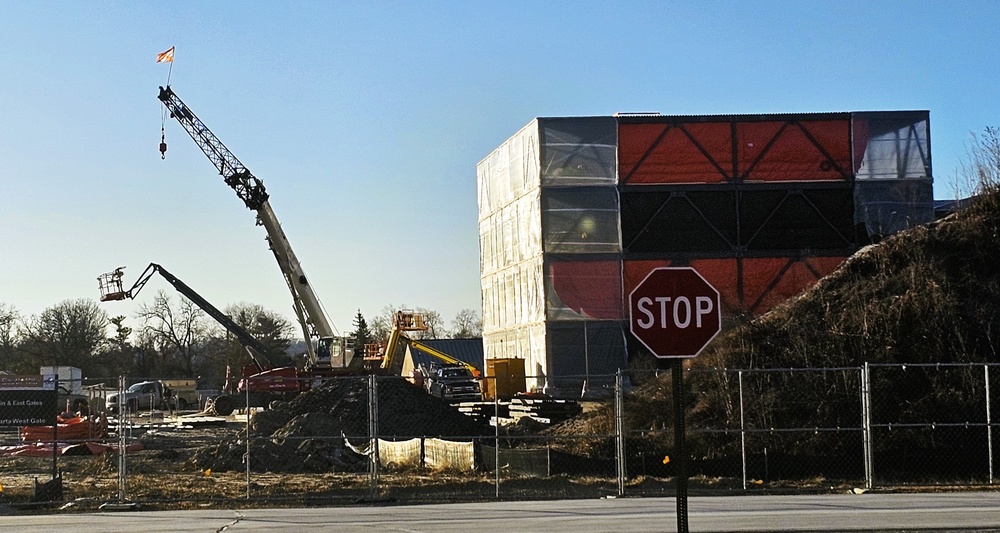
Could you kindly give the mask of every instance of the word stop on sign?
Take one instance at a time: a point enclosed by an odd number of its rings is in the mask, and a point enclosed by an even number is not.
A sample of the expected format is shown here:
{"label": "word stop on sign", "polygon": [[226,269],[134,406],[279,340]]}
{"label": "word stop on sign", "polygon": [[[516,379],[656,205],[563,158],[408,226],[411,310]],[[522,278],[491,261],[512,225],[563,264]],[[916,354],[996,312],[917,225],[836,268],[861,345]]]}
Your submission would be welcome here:
{"label": "word stop on sign", "polygon": [[718,291],[691,267],[660,267],[652,270],[629,294],[629,314],[630,330],[637,340],[659,358],[694,357],[721,331],[721,302]]}
{"label": "word stop on sign", "polygon": [[707,296],[697,296],[692,303],[690,298],[683,296],[673,297],[662,296],[654,298],[641,296],[636,302],[636,306],[639,316],[635,317],[635,325],[646,330],[655,327],[662,329],[674,328],[685,329],[692,325],[697,328],[703,328],[704,317],[710,317],[715,309],[714,299]]}

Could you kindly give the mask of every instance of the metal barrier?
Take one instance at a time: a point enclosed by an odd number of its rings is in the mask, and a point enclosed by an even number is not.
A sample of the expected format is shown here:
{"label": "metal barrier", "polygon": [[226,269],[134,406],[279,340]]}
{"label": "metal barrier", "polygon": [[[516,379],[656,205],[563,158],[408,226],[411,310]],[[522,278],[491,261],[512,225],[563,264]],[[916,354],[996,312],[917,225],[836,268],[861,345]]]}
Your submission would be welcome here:
{"label": "metal barrier", "polygon": [[[449,404],[402,378],[371,376],[338,378],[260,409],[246,394],[233,413],[225,417],[193,409],[172,413],[155,405],[94,412],[92,420],[106,420],[96,433],[71,435],[65,427],[0,425],[0,504],[28,507],[112,508],[139,505],[150,508],[240,504],[263,505],[339,505],[375,501],[425,502],[618,496],[671,496],[677,486],[669,375],[621,372],[600,379],[615,384],[611,395],[598,398],[518,398]],[[748,493],[772,491],[836,491],[919,485],[978,486],[994,484],[992,401],[999,373],[989,364],[865,365],[858,367],[801,369],[698,369],[686,371],[688,476],[692,493]],[[0,387],[0,405],[11,411],[18,396]],[[120,399],[132,380],[123,376],[89,384],[116,382]]]}

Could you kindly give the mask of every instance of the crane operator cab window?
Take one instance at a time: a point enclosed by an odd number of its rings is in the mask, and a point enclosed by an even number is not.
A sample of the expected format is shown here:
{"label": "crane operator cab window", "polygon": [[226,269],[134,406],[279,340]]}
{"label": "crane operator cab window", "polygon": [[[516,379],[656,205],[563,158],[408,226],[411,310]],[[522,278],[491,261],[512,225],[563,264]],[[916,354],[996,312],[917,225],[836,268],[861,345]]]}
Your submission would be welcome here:
{"label": "crane operator cab window", "polygon": [[343,351],[342,338],[337,337],[319,338],[317,349],[317,357],[320,361],[331,364],[338,363],[343,356]]}
{"label": "crane operator cab window", "polygon": [[328,338],[319,339],[317,350],[317,355],[320,361],[329,361],[331,357],[331,351],[332,339]]}

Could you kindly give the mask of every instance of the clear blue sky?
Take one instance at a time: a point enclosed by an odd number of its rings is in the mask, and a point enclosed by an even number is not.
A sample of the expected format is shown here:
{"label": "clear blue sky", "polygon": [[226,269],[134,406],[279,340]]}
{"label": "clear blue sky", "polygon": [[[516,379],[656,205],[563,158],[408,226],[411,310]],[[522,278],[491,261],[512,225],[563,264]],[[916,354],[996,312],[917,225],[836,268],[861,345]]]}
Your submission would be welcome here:
{"label": "clear blue sky", "polygon": [[[358,308],[370,320],[389,304],[436,309],[449,324],[459,309],[480,307],[475,169],[477,162],[533,118],[652,111],[668,114],[706,114],[930,109],[936,198],[948,198],[972,132],[1000,124],[1000,2],[846,1],[812,2],[369,1],[151,2],[0,2],[4,13],[0,20],[0,301],[30,317],[66,299],[98,298],[96,276],[124,264],[129,284],[149,262],[159,262],[217,305],[254,302],[291,317],[289,295],[255,220],[176,122],[166,122],[167,159],[159,156],[161,114],[156,87],[166,82],[168,65],[154,63],[155,53],[177,46],[170,85],[268,188],[274,210],[336,326],[346,333]],[[138,297],[149,304],[159,289],[181,298],[158,277]],[[136,303],[100,304],[112,315],[133,313]]]}

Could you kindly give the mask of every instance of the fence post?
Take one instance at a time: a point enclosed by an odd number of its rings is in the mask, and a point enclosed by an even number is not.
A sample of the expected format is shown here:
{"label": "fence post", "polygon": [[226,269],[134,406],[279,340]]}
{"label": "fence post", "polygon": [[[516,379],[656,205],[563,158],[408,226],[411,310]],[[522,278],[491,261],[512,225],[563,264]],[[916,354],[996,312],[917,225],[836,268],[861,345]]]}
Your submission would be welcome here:
{"label": "fence post", "polygon": [[747,491],[747,462],[745,436],[746,435],[745,428],[744,398],[743,391],[743,372],[741,369],[738,373],[738,385],[739,401],[740,423],[741,457],[742,457],[742,476],[743,490]]}
{"label": "fence post", "polygon": [[125,394],[127,379],[125,375],[120,375],[118,387],[118,443],[119,447],[118,460],[118,503],[123,503],[127,500],[126,458],[127,438],[126,431],[130,426],[128,416],[128,403],[126,400]]}
{"label": "fence post", "polygon": [[250,402],[250,387],[248,378],[245,395],[246,429],[246,441],[245,464],[246,498],[249,501],[251,497],[251,446],[250,442],[251,438],[251,425]]}
{"label": "fence post", "polygon": [[370,482],[371,494],[373,498],[378,496],[379,486],[379,472],[380,466],[379,462],[378,437],[378,393],[377,376],[374,374],[369,374],[369,422],[370,448]]}
{"label": "fence post", "polygon": [[994,470],[993,465],[993,448],[992,435],[991,412],[990,390],[989,367],[989,363],[984,363],[985,402],[988,458],[988,480],[989,484],[993,484],[993,474]]}
{"label": "fence post", "polygon": [[864,465],[865,488],[871,489],[873,485],[873,442],[871,422],[871,394],[870,371],[869,363],[866,361],[860,370],[861,374],[861,398],[862,414],[861,412]]}
{"label": "fence post", "polygon": [[614,401],[615,425],[616,449],[616,465],[618,488],[618,495],[623,497],[625,489],[626,466],[625,453],[624,419],[623,396],[623,377],[622,370],[618,369],[616,375]]}
{"label": "fence post", "polygon": [[495,487],[495,496],[498,500],[500,497],[500,467],[499,460],[500,455],[499,440],[499,428],[500,424],[499,417],[499,394],[496,385],[496,380],[493,384],[494,398],[494,426],[495,430],[494,453]]}

